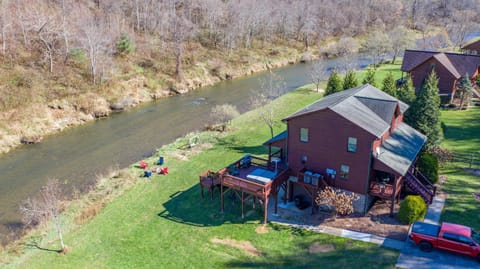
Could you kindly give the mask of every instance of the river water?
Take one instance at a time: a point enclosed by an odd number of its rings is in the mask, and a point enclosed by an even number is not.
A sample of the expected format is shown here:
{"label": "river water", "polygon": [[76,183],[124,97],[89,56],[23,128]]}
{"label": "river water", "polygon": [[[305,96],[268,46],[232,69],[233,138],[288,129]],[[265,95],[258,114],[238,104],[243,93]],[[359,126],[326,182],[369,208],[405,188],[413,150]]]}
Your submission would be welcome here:
{"label": "river water", "polygon": [[[24,146],[0,157],[0,241],[6,242],[8,237],[16,233],[21,226],[21,217],[18,212],[19,204],[28,197],[34,195],[51,178],[56,178],[72,187],[83,190],[94,182],[96,174],[104,172],[111,167],[124,167],[154,153],[156,149],[190,132],[202,129],[210,119],[211,108],[218,104],[235,104],[241,113],[248,110],[249,96],[259,87],[260,80],[268,78],[269,72],[262,72],[243,78],[222,82],[212,86],[201,88],[186,94],[152,102],[127,111],[115,114],[108,118],[89,123],[46,138],[38,144]],[[310,82],[309,74],[312,64],[296,64],[274,70],[285,82],[289,91]],[[365,57],[358,56],[347,60],[357,68],[367,66],[371,61]],[[342,66],[346,60],[339,58],[324,61],[325,68],[329,70]]]}

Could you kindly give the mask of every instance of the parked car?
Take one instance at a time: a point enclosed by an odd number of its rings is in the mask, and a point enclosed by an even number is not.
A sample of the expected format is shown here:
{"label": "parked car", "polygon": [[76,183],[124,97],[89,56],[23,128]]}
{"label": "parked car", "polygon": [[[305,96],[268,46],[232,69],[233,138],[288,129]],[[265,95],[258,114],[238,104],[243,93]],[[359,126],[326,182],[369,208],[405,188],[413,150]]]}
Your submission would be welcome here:
{"label": "parked car", "polygon": [[480,234],[474,231],[472,228],[462,225],[444,222],[440,225],[436,225],[423,222],[414,222],[410,228],[409,234],[409,238],[415,242],[422,251],[429,252],[434,248],[450,251],[470,256],[476,258],[479,263],[480,261]]}

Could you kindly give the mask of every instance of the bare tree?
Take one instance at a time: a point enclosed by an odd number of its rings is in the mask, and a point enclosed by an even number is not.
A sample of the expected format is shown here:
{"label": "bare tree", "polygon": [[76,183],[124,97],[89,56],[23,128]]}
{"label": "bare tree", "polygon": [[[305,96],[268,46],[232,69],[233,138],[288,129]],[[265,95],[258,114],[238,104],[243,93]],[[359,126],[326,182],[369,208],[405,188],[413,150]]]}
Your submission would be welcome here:
{"label": "bare tree", "polygon": [[62,190],[59,181],[55,179],[51,179],[41,190],[36,198],[28,198],[20,208],[20,210],[23,216],[23,222],[27,225],[32,225],[34,226],[46,223],[48,221],[53,218],[57,234],[60,241],[61,251],[65,251],[65,245],[62,232],[63,231],[60,216],[62,208]]}
{"label": "bare tree", "polygon": [[103,21],[97,17],[93,16],[87,16],[87,17],[79,27],[82,35],[79,38],[80,42],[82,46],[86,52],[89,59],[92,78],[92,83],[96,84],[97,80],[99,65],[101,58],[107,56],[109,49],[109,45],[111,45],[111,39],[107,32]]}
{"label": "bare tree", "polygon": [[453,16],[449,17],[449,21],[447,23],[446,27],[451,43],[452,41],[453,48],[460,47],[461,44],[466,41],[465,38],[468,32],[472,31],[476,27],[475,23],[472,23],[473,19],[477,14],[476,12],[469,10],[455,10]]}
{"label": "bare tree", "polygon": [[310,77],[311,81],[315,84],[317,92],[319,92],[319,86],[322,81],[325,81],[328,76],[328,72],[324,63],[320,61],[315,61],[312,65],[310,71]]}
{"label": "bare tree", "polygon": [[216,124],[220,124],[223,132],[224,130],[225,132],[226,126],[230,124],[231,120],[240,115],[240,114],[235,106],[230,104],[225,104],[221,105],[218,105],[212,108],[211,115]]}
{"label": "bare tree", "polygon": [[395,61],[398,55],[403,51],[408,48],[414,47],[415,43],[415,38],[414,33],[410,31],[402,25],[400,25],[396,27],[389,33],[389,37],[391,41],[392,45],[393,55],[392,64],[396,62]]}
{"label": "bare tree", "polygon": [[367,37],[363,46],[367,52],[372,58],[374,69],[386,55],[386,54],[392,50],[392,44],[388,36],[383,32],[375,31],[370,33]]}
{"label": "bare tree", "polygon": [[262,120],[269,128],[271,137],[275,136],[274,135],[274,125],[276,120],[277,111],[275,107],[272,103],[272,101],[286,92],[286,85],[284,81],[278,75],[274,73],[270,73],[267,79],[260,81],[260,90],[256,93],[255,93],[251,99],[251,103],[253,107],[257,107],[259,111],[260,116]]}
{"label": "bare tree", "polygon": [[6,54],[7,44],[7,32],[11,26],[11,20],[9,12],[9,1],[0,1],[0,33],[2,41],[1,50],[2,54],[4,55]]}
{"label": "bare tree", "polygon": [[58,50],[57,46],[58,42],[61,38],[60,30],[54,19],[47,19],[40,27],[37,32],[38,38],[43,45],[46,56],[49,62],[49,70],[51,74],[53,71],[54,58],[56,53]]}

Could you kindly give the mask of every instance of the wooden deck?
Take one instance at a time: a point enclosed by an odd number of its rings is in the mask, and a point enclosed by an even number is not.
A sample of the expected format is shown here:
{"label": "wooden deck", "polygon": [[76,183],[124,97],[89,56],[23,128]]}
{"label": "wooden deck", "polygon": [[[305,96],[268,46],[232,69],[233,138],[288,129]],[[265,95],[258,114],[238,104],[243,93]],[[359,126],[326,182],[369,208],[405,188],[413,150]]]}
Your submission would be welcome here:
{"label": "wooden deck", "polygon": [[[289,175],[287,167],[283,163],[278,163],[276,167],[274,163],[262,158],[251,156],[249,156],[250,161],[246,161],[245,157],[224,168],[219,171],[221,191],[221,208],[223,213],[224,207],[224,195],[229,192],[233,192],[241,199],[242,213],[242,217],[244,217],[244,202],[250,198],[258,199],[264,207],[264,223],[267,222],[268,199],[271,194],[275,200],[275,213],[277,209],[277,200],[278,192],[282,187],[286,188],[286,183]],[[270,174],[274,175],[269,182],[262,183],[248,178],[256,169],[260,169],[263,171],[269,171]]]}
{"label": "wooden deck", "polygon": [[370,185],[369,194],[373,196],[379,197],[385,199],[392,198],[394,189],[392,184],[388,184],[379,182],[371,182]]}

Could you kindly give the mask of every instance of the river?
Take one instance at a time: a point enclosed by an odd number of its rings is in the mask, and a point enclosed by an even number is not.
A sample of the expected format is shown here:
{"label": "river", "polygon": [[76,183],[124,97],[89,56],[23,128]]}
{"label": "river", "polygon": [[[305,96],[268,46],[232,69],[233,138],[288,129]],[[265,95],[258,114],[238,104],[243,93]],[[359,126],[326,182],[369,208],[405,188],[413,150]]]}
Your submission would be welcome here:
{"label": "river", "polygon": [[[69,187],[84,190],[94,182],[96,174],[104,172],[111,167],[125,167],[143,158],[151,155],[159,148],[190,132],[202,129],[210,119],[211,108],[218,104],[234,104],[242,113],[249,109],[249,97],[259,86],[260,79],[265,79],[269,72],[262,72],[247,77],[222,82],[215,85],[198,89],[183,95],[179,95],[156,101],[78,127],[67,130],[59,134],[46,137],[40,144],[26,145],[0,157],[0,240],[4,243],[22,227],[18,209],[21,202],[39,191],[49,178],[57,178],[62,182],[66,182]],[[309,76],[311,64],[296,64],[273,70],[285,81],[287,89],[291,90],[311,82]],[[338,58],[325,61],[325,69],[330,70],[344,64],[345,59]],[[358,56],[348,61],[356,64],[355,68],[367,66],[370,62],[368,58]]]}

